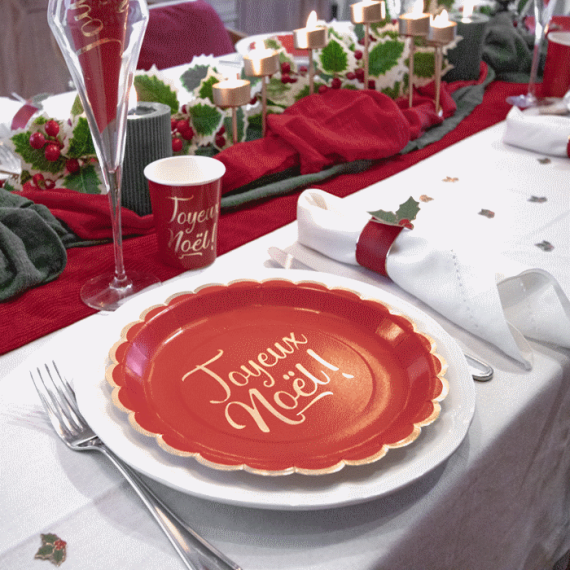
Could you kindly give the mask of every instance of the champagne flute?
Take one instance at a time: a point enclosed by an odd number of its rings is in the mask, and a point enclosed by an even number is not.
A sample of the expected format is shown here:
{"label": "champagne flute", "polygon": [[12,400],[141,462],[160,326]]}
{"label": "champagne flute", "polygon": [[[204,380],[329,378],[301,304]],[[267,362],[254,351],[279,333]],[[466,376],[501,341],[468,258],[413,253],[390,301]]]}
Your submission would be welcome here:
{"label": "champagne flute", "polygon": [[124,299],[159,281],[153,276],[133,271],[127,275],[124,267],[121,222],[121,177],[125,143],[129,92],[132,87],[134,74],[148,20],[148,8],[145,0],[50,0],[48,8],[48,22],[67,64],[85,112],[101,169],[109,201],[113,240],[115,271],[94,277],[81,288],[81,297],[84,303],[95,309],[111,311],[116,309]]}
{"label": "champagne flute", "polygon": [[553,14],[556,0],[529,0],[533,2],[533,8],[535,25],[534,34],[534,44],[529,83],[527,93],[523,95],[511,96],[506,99],[509,103],[522,109],[532,107],[539,105],[539,99],[536,94],[536,83],[540,58],[541,49],[545,38],[547,29]]}

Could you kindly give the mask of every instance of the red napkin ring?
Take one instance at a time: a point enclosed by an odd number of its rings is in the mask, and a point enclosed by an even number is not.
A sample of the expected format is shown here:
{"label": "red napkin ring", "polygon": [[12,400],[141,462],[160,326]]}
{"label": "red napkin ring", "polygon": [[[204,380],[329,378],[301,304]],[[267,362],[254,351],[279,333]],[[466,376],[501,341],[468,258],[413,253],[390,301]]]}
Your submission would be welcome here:
{"label": "red napkin ring", "polygon": [[390,249],[393,243],[403,228],[402,226],[395,226],[381,223],[371,219],[364,228],[359,237],[356,248],[356,259],[359,264],[387,277],[386,264],[386,260]]}

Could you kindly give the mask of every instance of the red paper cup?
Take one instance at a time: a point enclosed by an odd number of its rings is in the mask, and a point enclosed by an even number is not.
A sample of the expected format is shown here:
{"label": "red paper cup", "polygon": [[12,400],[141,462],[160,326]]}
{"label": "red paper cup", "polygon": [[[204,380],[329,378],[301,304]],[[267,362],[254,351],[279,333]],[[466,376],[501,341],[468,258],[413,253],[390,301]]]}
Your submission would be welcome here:
{"label": "red paper cup", "polygon": [[548,34],[548,44],[546,61],[542,85],[542,94],[545,96],[558,97],[563,97],[570,88],[570,31],[555,31]]}
{"label": "red paper cup", "polygon": [[145,167],[144,173],[149,183],[149,189],[157,236],[159,253],[166,263],[184,269],[196,269],[212,264],[216,258],[217,234],[220,207],[221,179],[225,172],[225,166],[218,160],[202,156],[175,156],[154,161]]}

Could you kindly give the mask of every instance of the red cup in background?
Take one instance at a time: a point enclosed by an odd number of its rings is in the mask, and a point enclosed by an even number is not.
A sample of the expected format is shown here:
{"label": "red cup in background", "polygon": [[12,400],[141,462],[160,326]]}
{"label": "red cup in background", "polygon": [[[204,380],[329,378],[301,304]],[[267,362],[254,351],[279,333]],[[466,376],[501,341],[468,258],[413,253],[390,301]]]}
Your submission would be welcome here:
{"label": "red cup in background", "polygon": [[202,156],[176,156],[155,161],[145,167],[144,174],[148,181],[160,257],[168,264],[185,269],[197,269],[212,264],[216,258],[217,235],[221,193],[221,179],[225,172],[225,166],[219,160]]}
{"label": "red cup in background", "polygon": [[553,31],[548,34],[548,46],[542,85],[542,96],[563,97],[570,88],[570,31]]}

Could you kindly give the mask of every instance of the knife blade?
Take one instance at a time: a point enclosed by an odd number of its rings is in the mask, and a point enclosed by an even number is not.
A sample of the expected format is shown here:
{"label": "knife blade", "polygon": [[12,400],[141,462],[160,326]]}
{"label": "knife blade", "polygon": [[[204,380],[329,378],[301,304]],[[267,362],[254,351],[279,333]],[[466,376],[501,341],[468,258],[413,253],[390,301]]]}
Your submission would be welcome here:
{"label": "knife blade", "polygon": [[[294,255],[276,247],[269,247],[268,253],[273,261],[285,269],[299,269],[316,271],[316,269],[297,259]],[[493,368],[488,364],[474,357],[464,353],[470,372],[474,380],[481,382],[486,382],[492,379],[494,374]]]}

